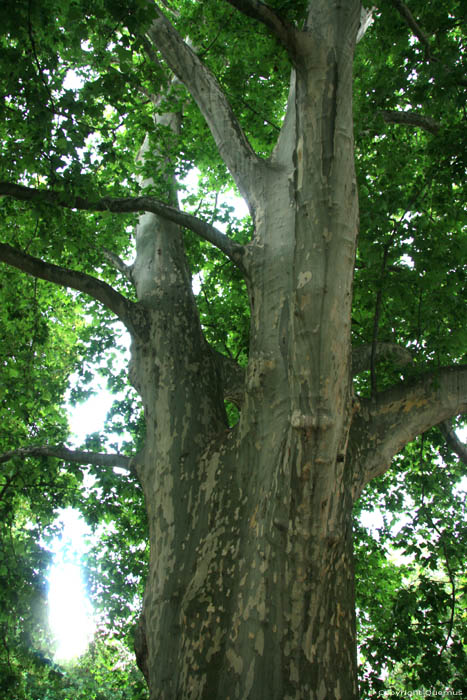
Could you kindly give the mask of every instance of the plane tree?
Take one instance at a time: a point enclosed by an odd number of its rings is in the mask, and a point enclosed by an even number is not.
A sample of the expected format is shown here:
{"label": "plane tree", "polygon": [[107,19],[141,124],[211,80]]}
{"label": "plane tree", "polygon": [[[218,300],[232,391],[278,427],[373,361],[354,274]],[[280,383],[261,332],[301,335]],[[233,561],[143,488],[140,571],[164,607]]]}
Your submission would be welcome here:
{"label": "plane tree", "polygon": [[[150,552],[142,612],[135,637],[137,658],[153,698],[358,698],[352,508],[377,478],[417,472],[411,445],[428,434],[441,449],[439,424],[451,449],[465,459],[465,449],[448,423],[465,412],[467,401],[463,211],[463,131],[465,78],[459,3],[387,2],[366,10],[357,2],[259,2],[255,0],[148,2],[17,3],[14,14],[3,8],[2,140],[1,183],[3,276],[15,269],[34,278],[42,291],[56,285],[70,290],[59,303],[79,304],[85,317],[81,361],[104,357],[120,321],[132,337],[128,377],[142,405],[142,432],[134,395],[120,406],[136,442],[117,453],[96,437],[77,453],[64,444],[63,431],[14,433],[3,442],[2,464],[52,464],[60,474],[66,465],[90,464],[107,487],[92,503],[100,517],[118,517],[119,500],[130,524],[131,490],[144,494]],[[236,221],[219,195],[234,187],[249,207],[249,220]],[[198,168],[199,192],[187,196],[184,176]],[[420,485],[412,491],[428,521],[430,502]],[[460,464],[449,456],[451,487],[461,476]],[[455,633],[453,624],[437,650],[444,653]],[[13,415],[22,404],[5,399],[6,411]],[[451,584],[459,572],[446,555]],[[447,553],[446,532],[439,534],[439,551]],[[55,327],[54,311],[40,315]],[[407,445],[406,460],[392,461]],[[439,468],[430,448],[430,469]],[[9,358],[1,368],[17,369]]]}

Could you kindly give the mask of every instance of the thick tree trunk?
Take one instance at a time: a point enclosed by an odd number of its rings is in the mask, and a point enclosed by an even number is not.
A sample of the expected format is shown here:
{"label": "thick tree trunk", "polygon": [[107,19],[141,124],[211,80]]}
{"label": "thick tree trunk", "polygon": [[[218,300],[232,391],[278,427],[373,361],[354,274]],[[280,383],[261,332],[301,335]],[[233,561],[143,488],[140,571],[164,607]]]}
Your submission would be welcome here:
{"label": "thick tree trunk", "polygon": [[240,447],[233,436],[229,445],[214,450],[200,461],[196,475],[182,469],[179,479],[187,488],[159,497],[159,508],[150,508],[152,556],[144,606],[151,698],[354,698],[356,670],[353,578],[349,490],[342,481],[335,494],[330,494],[324,478],[304,459],[303,442],[291,425],[273,440],[252,430]]}
{"label": "thick tree trunk", "polygon": [[[271,163],[262,168],[253,187],[256,236],[245,257],[252,315],[250,355],[241,420],[233,430],[227,430],[222,417],[222,386],[201,335],[190,299],[162,298],[151,304],[153,321],[148,340],[134,347],[134,380],[143,396],[147,425],[147,444],[140,473],[147,504],[152,556],[144,604],[144,623],[151,698],[256,698],[351,699],[357,697],[351,518],[352,469],[345,459],[352,414],[350,359],[350,318],[352,275],[357,229],[357,206],[353,156],[349,55],[323,50],[292,82],[287,121]],[[160,295],[166,295],[168,287],[164,282]]]}
{"label": "thick tree trunk", "polygon": [[[351,519],[352,501],[372,478],[385,472],[393,455],[420,432],[467,409],[467,367],[445,368],[412,384],[402,383],[359,404],[352,394],[350,333],[353,273],[358,223],[358,205],[353,159],[352,108],[352,61],[360,14],[360,0],[312,0],[300,29],[286,21],[270,5],[252,0],[229,0],[240,12],[265,24],[286,50],[294,67],[286,116],[273,156],[265,162],[253,151],[215,77],[154,3],[150,2],[152,22],[145,29],[143,45],[160,53],[165,63],[185,85],[206,120],[220,154],[251,210],[256,231],[252,243],[241,247],[207,223],[177,210],[172,181],[167,183],[167,205],[151,196],[89,200],[13,183],[0,183],[0,193],[21,200],[94,211],[144,211],[136,231],[137,258],[130,270],[116,257],[118,267],[134,282],[138,303],[132,302],[95,277],[41,261],[6,244],[0,245],[0,259],[33,275],[89,294],[113,311],[132,333],[131,380],[143,399],[146,424],[145,449],[132,459],[146,499],[151,552],[143,611],[136,639],[138,660],[149,683],[151,699],[358,700]],[[250,353],[243,391],[234,394],[242,405],[240,422],[232,430],[227,427],[224,405],[226,389],[220,360],[205,342],[193,295],[180,226],[187,226],[223,251],[246,277],[251,311]],[[155,119],[178,131],[178,117],[160,114],[161,101],[154,97]],[[43,447],[42,454],[66,455],[66,450]],[[372,364],[379,349],[373,344],[370,352]],[[139,156],[150,147],[148,138]]]}
{"label": "thick tree trunk", "polygon": [[282,40],[292,42],[295,60],[286,119],[275,151],[268,163],[256,158],[240,132],[217,84],[160,13],[148,33],[171,67],[186,83],[207,119],[219,149],[250,206],[255,222],[255,238],[245,251],[241,267],[246,273],[251,309],[251,340],[241,419],[235,429],[227,430],[222,412],[223,388],[214,358],[205,345],[185,275],[176,229],[154,231],[158,218],[145,215],[138,230],[138,255],[133,271],[139,299],[148,307],[148,337],[133,343],[133,380],[144,399],[148,439],[139,470],[147,505],[152,555],[143,612],[145,643],[141,645],[152,698],[256,698],[357,698],[351,520],[353,475],[346,456],[352,413],[350,326],[353,272],[358,223],[352,128],[352,55],[358,22],[358,2],[343,7],[316,2],[307,19],[312,31],[285,33]]}

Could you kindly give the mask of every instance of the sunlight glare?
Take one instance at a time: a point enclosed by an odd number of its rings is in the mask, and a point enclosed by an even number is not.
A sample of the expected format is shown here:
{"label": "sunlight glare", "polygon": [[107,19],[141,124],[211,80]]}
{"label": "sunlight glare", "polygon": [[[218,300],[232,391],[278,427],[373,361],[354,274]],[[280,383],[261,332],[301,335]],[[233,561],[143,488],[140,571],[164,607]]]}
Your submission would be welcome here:
{"label": "sunlight glare", "polygon": [[94,634],[94,624],[92,618],[92,606],[86,594],[80,561],[86,547],[85,540],[87,528],[84,522],[77,512],[70,508],[62,512],[60,519],[64,525],[62,537],[54,540],[52,547],[55,553],[54,562],[49,575],[49,623],[57,644],[55,658],[62,661],[70,660],[79,656],[85,652]]}

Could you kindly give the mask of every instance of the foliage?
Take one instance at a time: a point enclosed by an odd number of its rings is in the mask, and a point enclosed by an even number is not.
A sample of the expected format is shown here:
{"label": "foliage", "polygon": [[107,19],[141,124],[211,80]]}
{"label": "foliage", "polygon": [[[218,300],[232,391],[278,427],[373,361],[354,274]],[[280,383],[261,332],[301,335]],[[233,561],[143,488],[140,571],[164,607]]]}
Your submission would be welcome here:
{"label": "foliage", "polygon": [[[372,26],[357,49],[355,72],[355,130],[362,227],[356,264],[353,333],[355,345],[390,340],[411,349],[415,361],[402,373],[415,376],[433,361],[439,366],[466,359],[465,301],[467,238],[465,234],[465,76],[460,4],[413,1],[409,7],[431,39],[430,55],[390,3],[378,2]],[[20,0],[13,14],[6,4],[0,10],[3,66],[0,112],[0,178],[93,198],[141,193],[137,176],[174,168],[179,181],[196,166],[200,174],[198,188],[184,199],[184,208],[225,229],[239,243],[251,237],[251,221],[240,221],[217,196],[233,189],[204,121],[180,84],[170,85],[169,70],[146,55],[141,30],[151,19],[146,2]],[[437,428],[406,448],[386,476],[367,488],[355,512],[381,510],[385,520],[377,535],[356,523],[357,579],[363,690],[373,694],[385,687],[430,688],[435,677],[440,686],[464,690],[466,637],[465,578],[465,507],[459,485],[466,470],[444,445]],[[102,618],[130,641],[146,564],[146,527],[141,492],[135,479],[110,468],[81,469],[52,458],[14,459],[0,466],[1,551],[0,576],[2,655],[0,677],[21,698],[33,697],[35,682],[44,698],[144,698],[140,680],[125,669],[120,677],[115,670],[122,648],[99,640],[78,667],[64,671],[37,662],[36,650],[48,647],[36,614],[43,602],[48,555],[37,543],[51,528],[57,509],[70,504],[80,508],[88,522],[103,534],[88,560],[91,591]],[[72,400],[84,400],[96,365],[114,392],[121,392],[109,419],[108,430],[124,437],[118,448],[127,455],[142,447],[141,407],[122,370],[114,371],[117,332],[110,314],[82,297],[2,267],[0,286],[0,453],[29,444],[63,443],[69,434],[63,406],[68,377],[79,372]],[[224,89],[253,147],[265,157],[270,155],[285,112],[290,67],[285,53],[262,26],[253,25],[227,3],[178,1],[173,19],[182,34],[187,34]],[[131,298],[131,285],[101,256],[105,247],[126,259],[132,256],[134,215],[82,212],[1,198],[2,240],[50,262],[94,274]],[[247,364],[249,315],[243,280],[219,252],[187,231],[185,241],[192,274],[201,282],[197,302],[207,341],[218,351]],[[386,388],[402,371],[389,361],[357,377],[356,387],[362,396]],[[383,110],[422,111],[440,126],[436,133],[384,122]],[[165,92],[159,111],[184,111],[178,140],[164,126],[153,127],[150,93]],[[139,174],[134,159],[148,129],[154,153]],[[302,19],[305,3],[270,2],[292,21]],[[94,435],[85,444],[90,449],[113,448],[108,438]],[[166,184],[155,183],[150,192],[163,198]],[[92,485],[80,486],[86,473],[92,474]]]}
{"label": "foliage", "polygon": [[98,634],[86,653],[76,661],[70,662],[60,666],[52,661],[44,653],[34,652],[19,671],[20,680],[13,685],[8,674],[3,676],[3,689],[7,694],[3,696],[17,700],[35,700],[39,697],[43,700],[145,700],[148,696],[143,677],[136,667],[132,656],[121,643],[107,635]]}
{"label": "foliage", "polygon": [[[357,523],[357,595],[359,616],[362,689],[368,693],[376,693],[384,688],[381,678],[388,674],[389,688],[399,687],[401,682],[406,689],[415,690],[435,688],[440,691],[449,687],[456,691],[465,692],[465,655],[466,625],[465,576],[466,538],[465,488],[460,488],[460,480],[465,471],[457,460],[443,450],[438,432],[433,430],[431,435],[424,435],[408,446],[395,461],[394,469],[368,487],[356,508],[356,513],[363,511],[381,514],[381,526],[373,533]],[[439,449],[444,452],[445,461],[441,461]]]}

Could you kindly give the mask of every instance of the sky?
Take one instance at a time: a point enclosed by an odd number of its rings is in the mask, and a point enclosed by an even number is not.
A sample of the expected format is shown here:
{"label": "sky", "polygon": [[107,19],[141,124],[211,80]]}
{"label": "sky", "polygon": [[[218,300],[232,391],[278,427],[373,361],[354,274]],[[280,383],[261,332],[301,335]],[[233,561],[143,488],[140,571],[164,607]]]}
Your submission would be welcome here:
{"label": "sky", "polygon": [[[49,614],[49,623],[57,645],[54,658],[59,661],[66,661],[77,657],[85,652],[94,634],[94,624],[92,614],[92,606],[86,594],[82,558],[87,549],[90,530],[78,512],[70,507],[61,512],[59,520],[64,524],[61,536],[54,539],[51,548],[54,553],[54,561],[49,576],[49,592],[48,596]],[[70,408],[69,419],[71,431],[74,435],[73,443],[77,446],[82,443],[87,434],[98,431],[103,432],[106,416],[115,397],[102,390],[83,404]]]}
{"label": "sky", "polygon": [[64,525],[62,536],[53,540],[52,547],[55,555],[54,564],[49,575],[49,622],[57,644],[55,659],[64,661],[77,657],[84,653],[93,636],[94,630],[94,625],[92,617],[92,606],[86,595],[81,564],[81,558],[86,548],[86,537],[89,533],[87,526],[77,512],[70,508],[63,511],[60,518]]}

